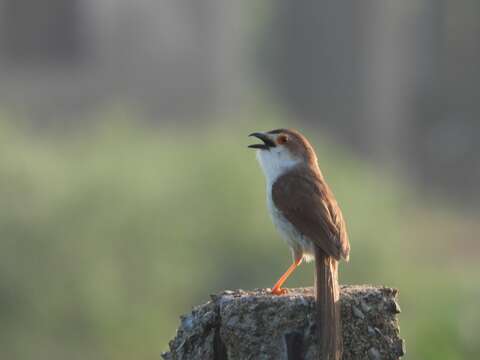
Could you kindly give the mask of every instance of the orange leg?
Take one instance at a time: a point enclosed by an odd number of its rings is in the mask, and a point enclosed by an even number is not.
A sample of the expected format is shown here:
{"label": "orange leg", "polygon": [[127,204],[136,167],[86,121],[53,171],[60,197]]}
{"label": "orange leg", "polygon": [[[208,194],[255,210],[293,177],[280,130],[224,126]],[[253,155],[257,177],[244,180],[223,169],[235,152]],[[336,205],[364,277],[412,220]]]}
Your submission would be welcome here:
{"label": "orange leg", "polygon": [[302,258],[295,260],[295,261],[280,278],[276,283],[272,289],[272,291],[271,291],[273,295],[281,295],[286,293],[286,290],[282,288],[281,287],[287,279],[293,272],[301,262]]}

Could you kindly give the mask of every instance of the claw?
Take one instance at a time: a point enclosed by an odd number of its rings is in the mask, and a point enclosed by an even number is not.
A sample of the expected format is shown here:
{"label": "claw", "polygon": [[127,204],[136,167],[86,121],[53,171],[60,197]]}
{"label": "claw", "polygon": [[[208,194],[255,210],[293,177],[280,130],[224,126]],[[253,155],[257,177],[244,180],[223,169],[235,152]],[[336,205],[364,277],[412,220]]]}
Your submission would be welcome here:
{"label": "claw", "polygon": [[273,288],[271,292],[271,294],[277,296],[284,295],[288,293],[288,290],[285,288]]}

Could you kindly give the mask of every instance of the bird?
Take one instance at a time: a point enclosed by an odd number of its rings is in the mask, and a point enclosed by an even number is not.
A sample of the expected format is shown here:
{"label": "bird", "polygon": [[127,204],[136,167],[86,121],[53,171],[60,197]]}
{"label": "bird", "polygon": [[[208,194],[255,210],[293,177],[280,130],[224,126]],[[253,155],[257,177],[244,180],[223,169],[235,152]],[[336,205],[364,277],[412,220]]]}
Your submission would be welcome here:
{"label": "bird", "polygon": [[321,359],[340,360],[343,352],[343,345],[340,312],[340,288],[338,280],[338,264],[340,260],[349,261],[350,247],[345,221],[341,210],[319,167],[317,157],[313,147],[304,135],[294,129],[277,129],[265,132],[256,132],[249,134],[262,142],[247,146],[256,150],[256,156],[265,177],[266,183],[267,207],[275,227],[290,248],[293,260],[292,264],[271,289],[272,295],[284,295],[287,291],[281,287],[286,280],[302,262],[315,261],[315,290],[316,316]]}

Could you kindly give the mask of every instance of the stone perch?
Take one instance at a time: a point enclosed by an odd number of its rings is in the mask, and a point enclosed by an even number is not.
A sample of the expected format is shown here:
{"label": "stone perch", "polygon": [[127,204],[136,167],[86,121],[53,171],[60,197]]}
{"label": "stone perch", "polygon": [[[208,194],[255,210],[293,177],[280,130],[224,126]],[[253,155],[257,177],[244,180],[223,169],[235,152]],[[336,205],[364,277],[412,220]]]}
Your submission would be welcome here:
{"label": "stone perch", "polygon": [[[191,313],[181,318],[181,323],[176,336],[169,344],[170,350],[162,355],[165,360],[192,360],[196,359],[217,360],[273,359],[278,360],[313,360],[318,358],[318,348],[314,320],[314,298],[312,288],[290,289],[288,294],[281,296],[272,296],[264,289],[249,291],[228,291],[212,296],[211,302],[195,307]],[[343,360],[381,360],[398,359],[405,354],[404,342],[399,336],[399,328],[396,316],[401,312],[397,300],[397,290],[383,287],[361,286],[341,286],[341,310],[343,326],[344,352]]]}

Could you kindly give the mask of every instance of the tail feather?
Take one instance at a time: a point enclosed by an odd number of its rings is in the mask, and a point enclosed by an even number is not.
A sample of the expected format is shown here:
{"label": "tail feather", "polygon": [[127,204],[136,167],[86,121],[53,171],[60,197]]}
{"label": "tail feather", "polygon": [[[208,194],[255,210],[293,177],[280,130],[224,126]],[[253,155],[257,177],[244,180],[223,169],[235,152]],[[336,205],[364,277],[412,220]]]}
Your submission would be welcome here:
{"label": "tail feather", "polygon": [[320,349],[320,358],[323,360],[340,360],[342,356],[343,348],[340,308],[340,290],[338,280],[338,261],[329,256],[322,250],[318,247],[315,247],[315,290],[317,313],[317,327],[319,331]]}

